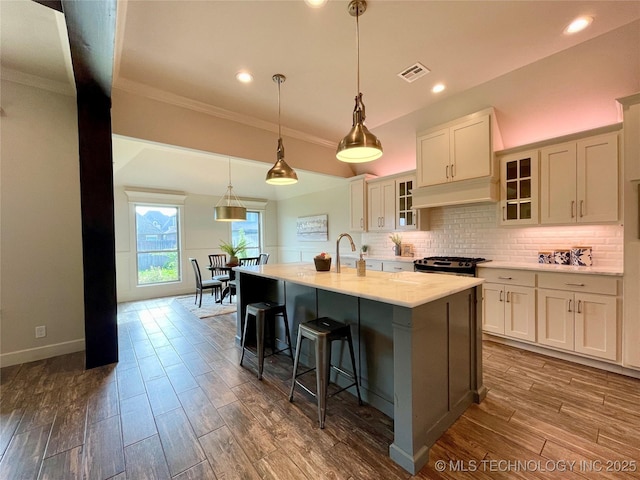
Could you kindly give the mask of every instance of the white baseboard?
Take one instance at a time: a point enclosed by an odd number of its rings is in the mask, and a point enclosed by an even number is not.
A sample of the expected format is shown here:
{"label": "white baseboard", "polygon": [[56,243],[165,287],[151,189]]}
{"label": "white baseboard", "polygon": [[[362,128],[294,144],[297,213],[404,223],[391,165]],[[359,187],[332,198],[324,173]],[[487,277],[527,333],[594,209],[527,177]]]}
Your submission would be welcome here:
{"label": "white baseboard", "polygon": [[24,363],[40,360],[66,354],[85,350],[85,338],[65,342],[12,352],[0,354],[0,367],[4,367]]}

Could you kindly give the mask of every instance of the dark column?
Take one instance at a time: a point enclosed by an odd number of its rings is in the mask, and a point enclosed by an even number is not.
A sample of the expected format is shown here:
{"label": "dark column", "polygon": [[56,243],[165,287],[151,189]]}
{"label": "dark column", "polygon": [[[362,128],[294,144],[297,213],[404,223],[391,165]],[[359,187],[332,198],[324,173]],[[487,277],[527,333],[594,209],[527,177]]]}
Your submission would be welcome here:
{"label": "dark column", "polygon": [[86,1],[62,0],[62,10],[66,20],[77,92],[83,254],[86,352],[86,368],[92,368],[118,361],[115,259],[114,212],[111,129],[111,91],[116,21],[116,0],[102,0]]}

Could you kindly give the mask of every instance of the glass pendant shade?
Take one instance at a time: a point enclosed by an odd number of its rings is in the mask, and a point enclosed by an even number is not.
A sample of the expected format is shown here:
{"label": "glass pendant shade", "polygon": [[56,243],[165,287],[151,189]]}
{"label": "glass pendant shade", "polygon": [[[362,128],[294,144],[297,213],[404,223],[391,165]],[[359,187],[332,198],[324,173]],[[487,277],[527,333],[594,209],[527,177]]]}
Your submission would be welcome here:
{"label": "glass pendant shade", "polygon": [[274,74],[272,80],[278,84],[278,133],[277,158],[275,165],[268,171],[265,182],[272,185],[290,185],[298,182],[298,178],[295,172],[286,162],[284,156],[284,149],[281,132],[280,109],[280,86],[287,78],[281,74]]}
{"label": "glass pendant shade", "polygon": [[367,5],[366,0],[353,0],[349,3],[348,10],[350,15],[356,17],[357,62],[357,94],[355,98],[355,106],[353,114],[353,122],[352,127],[348,134],[341,140],[337,147],[336,156],[338,160],[350,163],[362,163],[372,161],[381,157],[383,153],[382,145],[378,138],[368,130],[364,123],[366,117],[364,104],[362,100],[362,94],[360,91],[360,66],[359,43],[359,16],[366,11]]}
{"label": "glass pendant shade", "polygon": [[226,193],[220,199],[217,203],[214,209],[214,219],[217,221],[224,221],[228,222],[237,221],[242,221],[246,220],[246,208],[233,192],[233,188],[231,182],[231,168],[230,157],[229,160],[229,182]]}
{"label": "glass pendant shade", "polygon": [[273,167],[268,172],[266,178],[266,183],[274,185],[287,185],[296,183],[298,179],[297,175],[293,169],[288,165],[284,159],[284,148],[281,137],[278,139],[277,160]]}
{"label": "glass pendant shade", "polygon": [[362,95],[360,92],[356,99],[356,104],[353,115],[353,124],[352,128],[349,132],[340,142],[337,148],[336,157],[341,161],[351,163],[360,163],[372,161],[381,157],[383,152],[381,143],[375,135],[370,132],[364,124],[364,105],[362,101]]}

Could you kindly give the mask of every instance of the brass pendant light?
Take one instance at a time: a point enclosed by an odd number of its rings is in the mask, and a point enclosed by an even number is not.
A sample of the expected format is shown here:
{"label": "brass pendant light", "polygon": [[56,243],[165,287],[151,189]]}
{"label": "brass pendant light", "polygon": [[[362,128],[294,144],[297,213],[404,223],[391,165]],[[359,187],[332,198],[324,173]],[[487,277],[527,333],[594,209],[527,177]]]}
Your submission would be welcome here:
{"label": "brass pendant light", "polygon": [[280,86],[287,78],[281,74],[275,74],[272,78],[278,85],[278,133],[277,156],[276,164],[268,171],[266,178],[266,183],[274,185],[288,185],[297,183],[298,180],[297,175],[293,169],[287,164],[284,157],[285,155],[281,132],[280,109]]}
{"label": "brass pendant light", "polygon": [[228,222],[237,221],[242,221],[246,220],[246,208],[238,198],[233,191],[233,188],[231,182],[231,162],[229,156],[229,182],[226,193],[220,199],[217,203],[214,210],[214,219],[217,221],[224,221]]}
{"label": "brass pendant light", "polygon": [[357,94],[355,98],[355,106],[353,114],[353,121],[352,128],[349,132],[340,142],[337,148],[336,156],[338,160],[351,163],[361,163],[375,160],[381,157],[383,153],[382,145],[375,135],[370,132],[364,124],[365,118],[365,108],[360,90],[360,66],[359,43],[359,16],[366,12],[367,4],[365,0],[352,0],[349,4],[348,10],[351,15],[356,17],[357,57]]}

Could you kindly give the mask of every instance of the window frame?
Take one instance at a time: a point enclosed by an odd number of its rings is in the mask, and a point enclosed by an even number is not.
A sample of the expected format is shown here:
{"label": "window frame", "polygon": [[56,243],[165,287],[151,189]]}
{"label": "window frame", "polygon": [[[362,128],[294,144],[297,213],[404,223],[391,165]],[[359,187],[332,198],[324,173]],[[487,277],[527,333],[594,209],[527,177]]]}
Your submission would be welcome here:
{"label": "window frame", "polygon": [[[186,195],[181,194],[152,192],[150,191],[125,190],[129,203],[130,231],[130,252],[134,257],[130,263],[130,277],[131,285],[135,288],[156,288],[171,285],[179,284],[184,282],[184,264],[183,259],[185,258],[183,245],[184,233],[184,202]],[[178,257],[177,261],[178,279],[173,281],[148,283],[141,284],[138,280],[138,262],[136,206],[164,208],[177,208],[177,253]]]}

